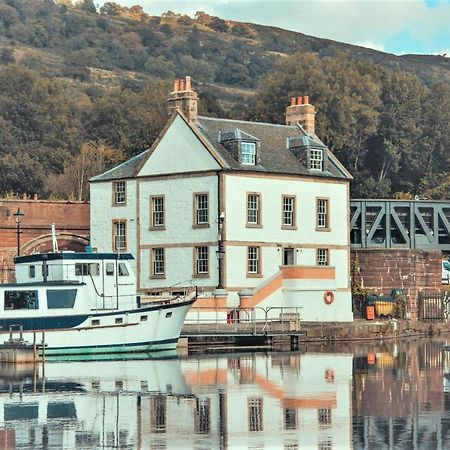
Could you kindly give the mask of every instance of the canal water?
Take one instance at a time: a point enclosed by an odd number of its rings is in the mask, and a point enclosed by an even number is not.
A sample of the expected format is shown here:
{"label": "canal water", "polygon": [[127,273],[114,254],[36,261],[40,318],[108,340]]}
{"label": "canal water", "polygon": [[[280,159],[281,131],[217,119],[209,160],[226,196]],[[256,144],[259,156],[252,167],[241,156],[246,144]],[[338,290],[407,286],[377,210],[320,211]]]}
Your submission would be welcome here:
{"label": "canal water", "polygon": [[411,341],[327,346],[309,345],[297,352],[237,352],[226,354],[207,354],[178,357],[166,353],[158,359],[84,362],[46,362],[45,370],[7,365],[0,367],[0,449],[248,449],[409,449],[450,449],[450,359],[443,347],[445,340],[419,340]]}

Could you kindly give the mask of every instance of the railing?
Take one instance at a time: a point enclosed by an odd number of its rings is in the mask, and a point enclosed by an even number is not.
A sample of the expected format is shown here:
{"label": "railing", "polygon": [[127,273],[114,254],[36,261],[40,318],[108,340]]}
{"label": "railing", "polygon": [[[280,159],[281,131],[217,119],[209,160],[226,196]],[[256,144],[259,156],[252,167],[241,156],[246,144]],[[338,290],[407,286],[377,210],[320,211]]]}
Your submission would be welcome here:
{"label": "railing", "polygon": [[[300,313],[301,307],[272,307],[264,308],[260,307],[248,308],[221,308],[220,311],[212,311],[208,308],[200,308],[195,308],[196,312],[195,318],[192,313],[186,318],[182,334],[199,333],[231,333],[254,334],[252,335],[285,332],[296,332],[300,331]],[[204,317],[206,310],[211,312],[214,317]]]}

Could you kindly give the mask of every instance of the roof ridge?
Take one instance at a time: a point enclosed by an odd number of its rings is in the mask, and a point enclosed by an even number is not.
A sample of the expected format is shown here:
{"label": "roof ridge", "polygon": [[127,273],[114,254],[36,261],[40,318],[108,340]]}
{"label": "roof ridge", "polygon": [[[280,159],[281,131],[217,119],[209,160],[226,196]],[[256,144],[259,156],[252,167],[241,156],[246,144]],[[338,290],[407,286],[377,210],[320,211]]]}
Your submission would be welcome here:
{"label": "roof ridge", "polygon": [[288,125],[276,124],[265,122],[258,122],[235,119],[220,118],[203,116],[198,116],[198,119],[202,119],[218,121],[225,122],[223,121],[230,122],[234,122],[246,124],[262,125],[286,128],[293,128],[297,129],[298,127],[295,125]]}

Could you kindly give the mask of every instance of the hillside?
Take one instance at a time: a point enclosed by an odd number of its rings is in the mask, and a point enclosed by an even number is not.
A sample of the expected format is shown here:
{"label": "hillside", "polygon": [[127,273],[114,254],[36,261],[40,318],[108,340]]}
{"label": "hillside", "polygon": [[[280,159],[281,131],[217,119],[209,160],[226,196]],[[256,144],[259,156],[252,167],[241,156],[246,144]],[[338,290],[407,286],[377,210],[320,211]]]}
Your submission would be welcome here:
{"label": "hillside", "polygon": [[42,197],[86,199],[90,177],[151,146],[167,119],[165,100],[173,79],[192,75],[195,89],[200,93],[199,111],[203,115],[282,123],[289,96],[309,94],[316,108],[317,133],[354,176],[352,196],[450,197],[450,59],[442,56],[412,55],[398,56],[267,26],[229,21],[199,11],[193,18],[168,11],[161,18],[145,14],[139,6],[127,8],[108,2],[98,12],[91,0],[82,0],[74,5],[70,0],[0,0],[0,195],[38,194]]}
{"label": "hillside", "polygon": [[139,7],[126,8],[113,3],[107,3],[97,12],[91,0],[74,4],[67,0],[54,3],[50,0],[36,2],[32,0],[0,0],[0,44],[4,61],[10,58],[44,74],[84,81],[107,83],[125,79],[136,82],[155,77],[168,79],[190,73],[197,82],[217,86],[219,97],[225,98],[225,108],[250,95],[262,76],[273,70],[279,61],[297,52],[312,52],[320,58],[345,54],[350,57],[379,64],[385,68],[405,70],[416,75],[428,84],[437,79],[450,81],[450,59],[438,56],[405,55],[399,56],[272,27],[228,21],[199,12],[192,18],[169,11],[161,17],[149,16]]}

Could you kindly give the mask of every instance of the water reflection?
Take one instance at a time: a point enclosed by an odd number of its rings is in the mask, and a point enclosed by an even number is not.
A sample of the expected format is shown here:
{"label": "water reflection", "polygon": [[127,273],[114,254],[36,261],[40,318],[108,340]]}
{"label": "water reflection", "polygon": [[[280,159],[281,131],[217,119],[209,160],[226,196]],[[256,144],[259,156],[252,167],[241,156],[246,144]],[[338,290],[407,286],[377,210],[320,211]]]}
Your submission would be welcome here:
{"label": "water reflection", "polygon": [[263,449],[409,449],[450,448],[449,414],[450,360],[440,341],[420,341],[377,346],[373,344],[329,347],[309,346],[305,352],[216,355],[197,356],[178,359],[46,363],[45,374],[30,367],[0,366],[0,449],[101,448],[172,449],[182,448],[209,449],[227,448],[232,449],[254,448]]}

